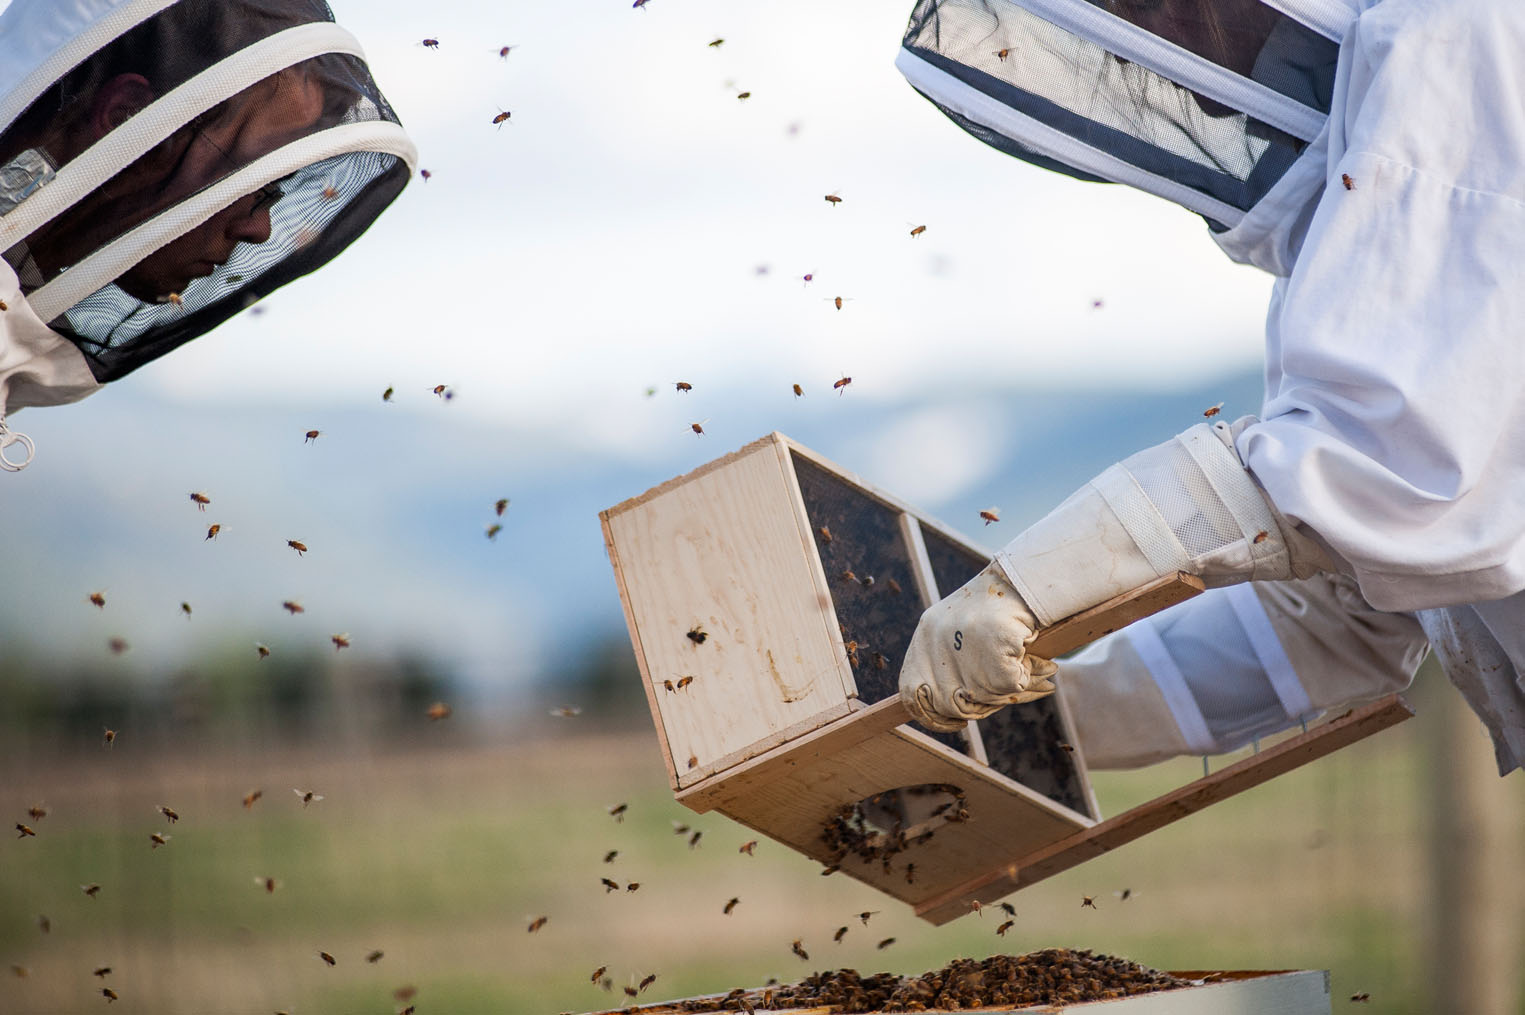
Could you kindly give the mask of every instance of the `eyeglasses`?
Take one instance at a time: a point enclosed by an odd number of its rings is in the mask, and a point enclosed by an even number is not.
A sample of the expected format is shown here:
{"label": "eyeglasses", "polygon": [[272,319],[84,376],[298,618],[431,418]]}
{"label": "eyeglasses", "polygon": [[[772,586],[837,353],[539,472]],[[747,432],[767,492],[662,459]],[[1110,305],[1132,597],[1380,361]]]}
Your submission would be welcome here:
{"label": "eyeglasses", "polygon": [[253,216],[273,206],[279,199],[285,195],[285,191],[281,185],[285,180],[281,180],[267,184],[254,192],[255,201],[249,210],[248,215]]}

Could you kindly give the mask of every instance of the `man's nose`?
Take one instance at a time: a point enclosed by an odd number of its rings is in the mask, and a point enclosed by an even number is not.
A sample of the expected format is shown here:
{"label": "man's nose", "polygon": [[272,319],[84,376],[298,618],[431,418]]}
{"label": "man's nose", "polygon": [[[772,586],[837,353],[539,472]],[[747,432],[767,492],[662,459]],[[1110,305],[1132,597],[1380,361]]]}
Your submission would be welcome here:
{"label": "man's nose", "polygon": [[228,222],[225,233],[228,238],[236,242],[247,242],[257,245],[265,243],[271,237],[271,226],[269,208],[258,208],[251,214],[238,209]]}

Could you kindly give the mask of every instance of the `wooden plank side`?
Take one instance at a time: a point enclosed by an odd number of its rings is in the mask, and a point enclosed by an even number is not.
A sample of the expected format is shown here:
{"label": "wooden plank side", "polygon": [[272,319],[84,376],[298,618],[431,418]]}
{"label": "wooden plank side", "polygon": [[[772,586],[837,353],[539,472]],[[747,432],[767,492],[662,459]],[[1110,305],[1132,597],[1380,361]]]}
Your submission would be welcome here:
{"label": "wooden plank side", "polygon": [[[809,557],[803,552],[786,476],[772,439],[750,444],[751,452],[727,457],[724,467],[702,470],[622,510],[606,512],[610,542],[620,561],[624,592],[644,659],[647,679],[679,778],[689,769],[712,764],[796,723],[843,703],[850,688],[842,674],[847,662],[825,636],[828,602],[822,602]],[[705,632],[702,644],[686,636],[695,627]]]}
{"label": "wooden plank side", "polygon": [[1413,716],[1413,710],[1399,695],[1392,695],[1355,709],[1295,737],[1029,855],[1013,852],[1009,859],[970,878],[938,898],[918,906],[917,915],[939,925],[966,913],[972,900],[990,902],[1112,850],[1208,806],[1317,759]]}
{"label": "wooden plank side", "polygon": [[1178,572],[1112,598],[1096,606],[1061,620],[1043,629],[1026,647],[1030,654],[1051,659],[1063,655],[1145,617],[1161,611],[1202,592],[1204,588],[1201,579],[1184,572]]}
{"label": "wooden plank side", "polygon": [[[774,733],[712,763],[681,773],[675,789],[693,786],[729,769],[758,757],[829,724],[845,717],[853,712],[856,701],[844,701],[822,712],[808,717],[783,730]],[[680,793],[676,799],[702,813],[709,808],[701,809],[693,803],[688,803]]]}

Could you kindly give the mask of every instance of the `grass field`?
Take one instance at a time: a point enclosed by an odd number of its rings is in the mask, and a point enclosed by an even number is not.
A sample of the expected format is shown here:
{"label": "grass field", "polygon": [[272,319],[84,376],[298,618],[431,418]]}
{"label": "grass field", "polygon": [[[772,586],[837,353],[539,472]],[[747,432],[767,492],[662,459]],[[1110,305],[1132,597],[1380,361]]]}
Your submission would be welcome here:
{"label": "grass field", "polygon": [[[181,754],[138,746],[127,729],[109,750],[95,740],[8,755],[0,785],[0,816],[32,825],[37,836],[10,839],[0,851],[0,964],[0,1013],[76,1013],[104,1006],[103,984],[120,995],[111,1012],[393,1013],[396,988],[412,985],[419,1013],[575,1013],[618,1006],[622,987],[657,973],[642,1001],[706,993],[843,966],[914,974],[960,957],[1065,945],[1119,954],[1162,968],[1330,968],[1337,1012],[1429,1013],[1450,1010],[1434,989],[1425,729],[1455,694],[1423,694],[1421,717],[1015,896],[1016,926],[1002,939],[990,912],[934,929],[891,900],[764,840],[749,858],[737,848],[754,834],[716,815],[693,816],[670,798],[653,733],[599,729],[573,719],[475,737],[456,721],[423,727],[413,742],[373,742],[352,730],[298,750],[253,740]],[[1497,994],[1519,1005],[1525,842],[1519,783],[1484,773],[1489,868],[1500,875],[1473,914],[1502,953]],[[1104,814],[1199,774],[1197,761],[1097,779]],[[1492,765],[1481,737],[1465,753],[1472,769]],[[672,831],[682,821],[704,832],[696,850]],[[599,878],[640,882],[639,891],[607,893]],[[599,965],[615,978],[612,996],[589,982]],[[617,824],[605,808],[626,801],[629,817]],[[293,787],[325,796],[304,809]],[[247,811],[240,798],[258,786],[265,796]],[[155,809],[163,803],[182,815],[172,827]],[[796,937],[811,954],[806,963],[789,952]],[[40,801],[50,813],[39,821],[25,816]],[[1355,991],[1370,992],[1368,1006],[1347,1001]],[[1081,895],[1096,896],[1098,910],[1080,908]],[[880,909],[866,927],[852,915]],[[173,837],[153,849],[151,831]],[[276,877],[274,894],[255,882]]]}

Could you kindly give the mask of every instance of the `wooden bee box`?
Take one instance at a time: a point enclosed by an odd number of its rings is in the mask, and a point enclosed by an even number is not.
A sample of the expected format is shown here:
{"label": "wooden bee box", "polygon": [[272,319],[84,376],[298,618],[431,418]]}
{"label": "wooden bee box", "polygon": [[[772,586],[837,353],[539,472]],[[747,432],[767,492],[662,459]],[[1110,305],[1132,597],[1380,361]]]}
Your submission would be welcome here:
{"label": "wooden bee box", "polygon": [[[1259,769],[1152,810],[1101,822],[1063,691],[969,724],[961,735],[935,734],[910,721],[898,696],[898,673],[921,612],[983,570],[991,555],[958,534],[776,432],[600,514],[606,543],[672,787],[681,803],[700,813],[715,810],[904,901],[935,924],[961,916],[971,900],[989,901],[1081,861],[1286,769]],[[1182,573],[1039,631],[1033,650],[1053,658],[1201,591],[1200,581]],[[1292,755],[1298,764],[1323,752],[1312,749]]]}

